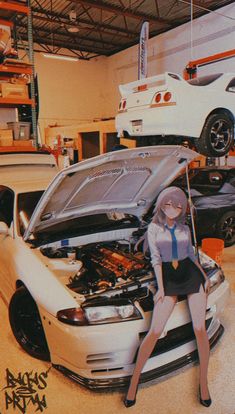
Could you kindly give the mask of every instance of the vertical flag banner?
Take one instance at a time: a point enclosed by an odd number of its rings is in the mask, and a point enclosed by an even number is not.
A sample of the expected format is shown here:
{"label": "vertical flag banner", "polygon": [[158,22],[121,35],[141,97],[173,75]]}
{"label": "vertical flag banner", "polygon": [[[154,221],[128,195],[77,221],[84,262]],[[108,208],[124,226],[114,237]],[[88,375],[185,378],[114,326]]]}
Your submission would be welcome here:
{"label": "vertical flag banner", "polygon": [[142,26],[140,35],[139,48],[138,67],[138,79],[142,79],[147,77],[147,46],[149,35],[149,22],[145,21]]}

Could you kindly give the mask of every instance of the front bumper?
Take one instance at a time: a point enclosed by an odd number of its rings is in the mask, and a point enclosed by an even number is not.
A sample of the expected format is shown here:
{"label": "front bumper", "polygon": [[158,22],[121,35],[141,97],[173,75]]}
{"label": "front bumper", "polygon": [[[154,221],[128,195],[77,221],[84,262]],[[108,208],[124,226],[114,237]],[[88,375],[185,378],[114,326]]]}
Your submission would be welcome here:
{"label": "front bumper", "polygon": [[[94,331],[87,327],[84,332],[76,327],[66,326],[65,331],[58,336],[58,332],[54,332],[60,349],[59,353],[55,351],[54,347],[50,347],[52,364],[63,373],[82,385],[90,389],[99,391],[125,387],[132,373],[135,363],[135,357],[142,335],[147,333],[151,316],[149,311],[149,321],[143,320],[130,323],[125,322],[118,324],[113,324],[94,327]],[[167,324],[167,336],[162,335],[158,342],[160,346],[155,349],[145,365],[141,378],[142,382],[163,376],[185,365],[197,360],[197,348],[193,333],[187,326],[192,324],[185,300],[177,304]],[[220,317],[229,295],[229,283],[225,280],[208,298],[206,318],[208,337],[212,348],[224,332],[220,322]],[[182,335],[186,329],[189,330],[187,334]]]}
{"label": "front bumper", "polygon": [[[130,376],[111,378],[102,379],[86,378],[79,375],[60,365],[54,365],[53,363],[53,367],[60,371],[66,376],[89,389],[93,391],[101,392],[105,392],[125,388],[128,386],[130,380]],[[140,383],[144,383],[160,377],[162,377],[189,364],[196,363],[198,360],[198,353],[196,349],[183,356],[165,365],[151,370],[146,372],[142,373],[140,379]],[[223,326],[220,324],[217,329],[209,341],[211,350],[215,346],[218,341],[223,334],[224,330]]]}

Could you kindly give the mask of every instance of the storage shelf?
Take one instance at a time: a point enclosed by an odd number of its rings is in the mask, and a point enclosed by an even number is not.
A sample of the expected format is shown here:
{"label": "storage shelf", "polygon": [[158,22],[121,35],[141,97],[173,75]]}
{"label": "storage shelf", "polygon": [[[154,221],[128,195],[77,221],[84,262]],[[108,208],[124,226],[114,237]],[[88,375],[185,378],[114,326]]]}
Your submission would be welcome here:
{"label": "storage shelf", "polygon": [[[34,83],[34,69],[33,48],[32,25],[31,3],[30,0],[26,1],[8,0],[2,1],[0,0],[0,21],[4,25],[9,26],[14,29],[15,24],[17,24],[17,17],[20,13],[22,19],[27,21],[28,31],[27,39],[28,51],[29,51],[28,55],[31,65],[17,63],[17,58],[15,61],[5,60],[5,63],[0,64],[0,80],[6,82],[11,81],[11,77],[15,75],[30,75],[30,94],[31,98],[25,98],[19,96],[28,96],[28,93],[19,93],[16,98],[7,93],[2,93],[0,99],[0,107],[15,108],[19,110],[22,105],[27,105],[31,106],[31,118],[33,133],[33,138],[37,147],[38,137],[36,111],[36,103]],[[17,45],[17,33],[14,39]]]}
{"label": "storage shelf", "polygon": [[21,67],[12,65],[8,65],[0,64],[0,73],[11,73],[22,74],[31,75],[32,73],[33,72],[31,67]]}
{"label": "storage shelf", "polygon": [[21,4],[3,1],[0,1],[1,18],[2,17],[10,18],[14,13],[29,14],[29,9],[28,7]]}
{"label": "storage shelf", "polygon": [[37,150],[36,148],[32,146],[31,142],[30,141],[28,146],[21,146],[16,144],[16,141],[12,141],[14,142],[14,145],[8,146],[0,146],[0,153],[7,153],[14,152],[12,153],[20,152],[24,153],[25,152],[36,152]]}
{"label": "storage shelf", "polygon": [[25,104],[34,106],[35,103],[33,99],[25,98],[4,98],[0,97],[0,105],[12,106],[23,105]]}

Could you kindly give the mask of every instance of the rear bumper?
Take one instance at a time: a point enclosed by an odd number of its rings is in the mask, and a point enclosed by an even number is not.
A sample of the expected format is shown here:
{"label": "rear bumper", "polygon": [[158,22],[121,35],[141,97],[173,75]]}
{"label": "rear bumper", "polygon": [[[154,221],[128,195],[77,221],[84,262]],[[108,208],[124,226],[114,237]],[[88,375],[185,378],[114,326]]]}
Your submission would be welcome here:
{"label": "rear bumper", "polygon": [[[53,363],[53,367],[57,369],[65,375],[71,379],[91,390],[95,391],[102,392],[121,389],[127,386],[130,380],[130,376],[125,376],[113,378],[96,378],[85,378],[79,375],[60,365],[54,365]],[[196,363],[198,360],[198,353],[194,345],[194,349],[190,352],[179,358],[169,363],[157,368],[146,371],[141,374],[140,383],[144,383],[152,380],[158,378],[162,377],[185,366],[189,364]],[[209,340],[211,349],[213,348],[223,334],[224,330],[223,326],[218,322],[218,326],[213,334]]]}
{"label": "rear bumper", "polygon": [[[121,136],[125,130],[131,136],[165,135],[188,136],[196,138],[199,138],[205,120],[191,119],[188,121],[184,114],[184,111],[180,110],[178,106],[165,106],[167,107],[155,108],[148,107],[140,109],[130,110],[126,112],[117,114],[115,121],[115,125],[119,136]],[[142,122],[141,127],[136,130],[132,123],[138,120]]]}

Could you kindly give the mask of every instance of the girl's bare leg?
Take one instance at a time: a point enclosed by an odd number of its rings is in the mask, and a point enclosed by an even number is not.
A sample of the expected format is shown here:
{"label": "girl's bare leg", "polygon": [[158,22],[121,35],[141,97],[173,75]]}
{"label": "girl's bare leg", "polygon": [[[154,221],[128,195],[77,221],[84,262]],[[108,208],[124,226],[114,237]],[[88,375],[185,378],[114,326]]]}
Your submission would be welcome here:
{"label": "girl's bare leg", "polygon": [[193,326],[194,331],[196,338],[198,350],[200,366],[200,378],[199,376],[200,383],[201,397],[204,401],[210,398],[208,389],[207,380],[208,369],[210,348],[206,328],[205,323],[207,296],[204,290],[202,284],[199,291],[200,292],[188,295],[188,302],[190,310]]}
{"label": "girl's bare leg", "polygon": [[161,335],[166,324],[174,308],[176,302],[177,296],[165,296],[162,302],[161,299],[155,304],[150,328],[148,333],[145,337],[139,349],[136,363],[126,398],[126,399],[131,400],[135,399],[136,392],[139,381],[140,374],[154,347],[158,339]]}

